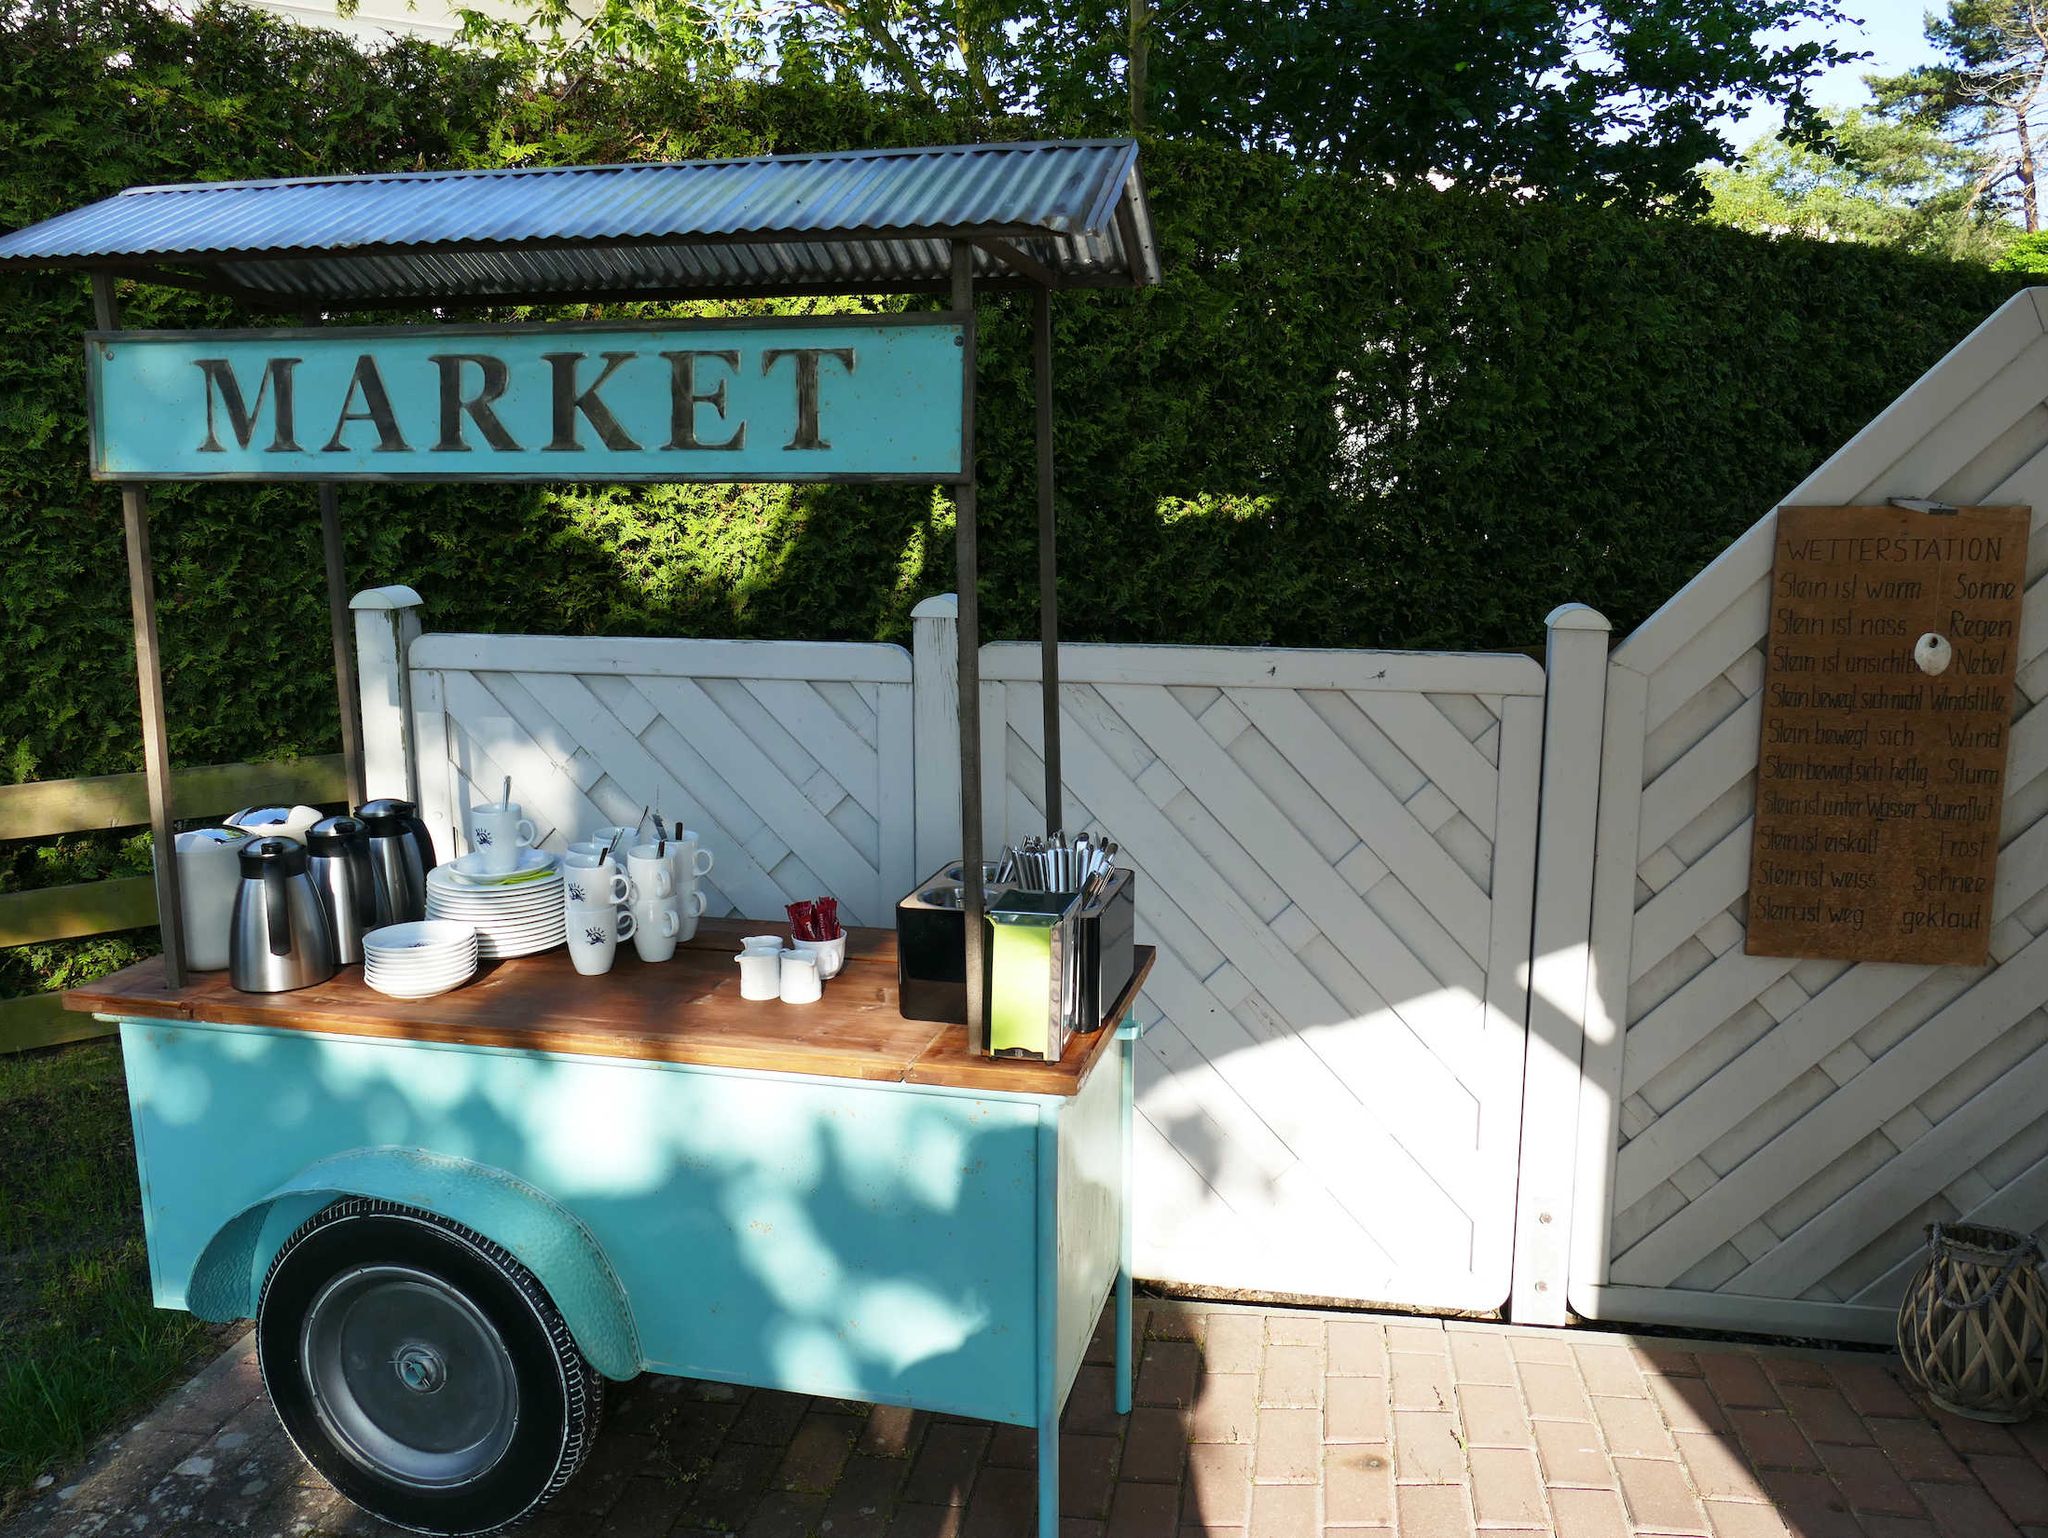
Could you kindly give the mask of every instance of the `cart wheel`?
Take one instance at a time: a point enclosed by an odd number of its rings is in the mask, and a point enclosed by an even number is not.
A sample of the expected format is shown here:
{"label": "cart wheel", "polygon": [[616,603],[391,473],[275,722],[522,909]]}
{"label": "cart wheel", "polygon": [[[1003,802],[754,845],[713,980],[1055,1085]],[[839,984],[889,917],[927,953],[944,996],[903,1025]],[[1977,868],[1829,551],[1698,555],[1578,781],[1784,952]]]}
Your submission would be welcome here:
{"label": "cart wheel", "polygon": [[288,1239],[269,1269],[258,1305],[257,1341],[263,1380],[284,1428],[303,1456],[345,1497],[386,1522],[424,1532],[462,1536],[492,1532],[528,1518],[571,1479],[592,1445],[601,1417],[602,1380],[586,1361],[542,1286],[510,1253],[481,1235],[429,1212],[371,1199],[349,1198],[317,1212]]}

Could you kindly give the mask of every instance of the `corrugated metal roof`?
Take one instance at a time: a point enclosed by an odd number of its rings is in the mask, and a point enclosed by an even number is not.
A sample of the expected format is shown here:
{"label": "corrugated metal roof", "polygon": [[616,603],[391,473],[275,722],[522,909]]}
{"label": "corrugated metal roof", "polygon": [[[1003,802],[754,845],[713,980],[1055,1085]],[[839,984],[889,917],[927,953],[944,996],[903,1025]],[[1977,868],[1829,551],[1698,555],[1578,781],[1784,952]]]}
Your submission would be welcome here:
{"label": "corrugated metal roof", "polygon": [[977,241],[977,273],[998,283],[1052,275],[1059,286],[1138,286],[1157,280],[1158,264],[1132,140],[992,144],[592,167],[518,168],[138,187],[0,238],[0,268],[80,267],[221,289],[252,300],[290,306],[605,297],[921,290],[945,285],[954,241]]}

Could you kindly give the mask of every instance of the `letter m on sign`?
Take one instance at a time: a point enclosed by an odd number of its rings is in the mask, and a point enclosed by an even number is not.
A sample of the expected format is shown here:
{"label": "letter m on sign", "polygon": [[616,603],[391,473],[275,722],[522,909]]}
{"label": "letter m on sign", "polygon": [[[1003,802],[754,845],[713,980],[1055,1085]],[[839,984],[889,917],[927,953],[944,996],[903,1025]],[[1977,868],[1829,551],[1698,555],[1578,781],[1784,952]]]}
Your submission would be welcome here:
{"label": "letter m on sign", "polygon": [[273,432],[267,452],[297,452],[294,421],[293,370],[302,359],[295,357],[273,357],[268,360],[252,401],[248,400],[227,358],[202,358],[193,360],[205,378],[206,434],[199,451],[213,453],[227,452],[218,435],[218,418],[223,415],[240,448],[248,449],[267,395],[271,403]]}

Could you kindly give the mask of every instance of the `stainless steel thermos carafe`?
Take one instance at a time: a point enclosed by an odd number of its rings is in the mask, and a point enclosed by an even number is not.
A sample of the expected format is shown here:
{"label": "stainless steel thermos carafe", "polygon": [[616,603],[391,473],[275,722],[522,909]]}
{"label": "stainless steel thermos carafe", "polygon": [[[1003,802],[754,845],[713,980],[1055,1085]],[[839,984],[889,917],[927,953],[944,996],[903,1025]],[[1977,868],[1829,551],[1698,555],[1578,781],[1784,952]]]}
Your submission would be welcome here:
{"label": "stainless steel thermos carafe", "polygon": [[367,828],[361,820],[343,815],[323,819],[307,830],[308,872],[323,901],[337,964],[354,965],[363,959],[361,936],[380,925],[378,893]]}
{"label": "stainless steel thermos carafe", "polygon": [[431,838],[413,803],[398,798],[379,798],[357,807],[356,814],[367,830],[370,856],[378,890],[380,923],[417,921],[425,917],[426,875],[437,863]]}
{"label": "stainless steel thermos carafe", "polygon": [[308,871],[309,859],[307,848],[288,838],[268,837],[254,839],[237,853],[240,876],[231,919],[229,978],[234,987],[245,992],[282,992],[310,986],[330,978],[337,968],[323,900]]}

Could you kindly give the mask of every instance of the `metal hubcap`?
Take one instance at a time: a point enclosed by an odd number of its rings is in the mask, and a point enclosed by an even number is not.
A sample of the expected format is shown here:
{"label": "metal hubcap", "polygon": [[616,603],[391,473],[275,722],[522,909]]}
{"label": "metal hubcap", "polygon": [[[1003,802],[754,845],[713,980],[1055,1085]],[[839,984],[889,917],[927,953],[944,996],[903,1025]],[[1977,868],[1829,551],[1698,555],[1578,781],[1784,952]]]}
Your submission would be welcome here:
{"label": "metal hubcap", "polygon": [[402,1265],[351,1268],[326,1284],[309,1305],[302,1324],[300,1344],[315,1413],[339,1448],[373,1474],[416,1488],[443,1488],[470,1482],[494,1466],[507,1450],[518,1421],[518,1393],[511,1357],[495,1326],[466,1296],[437,1276]]}

